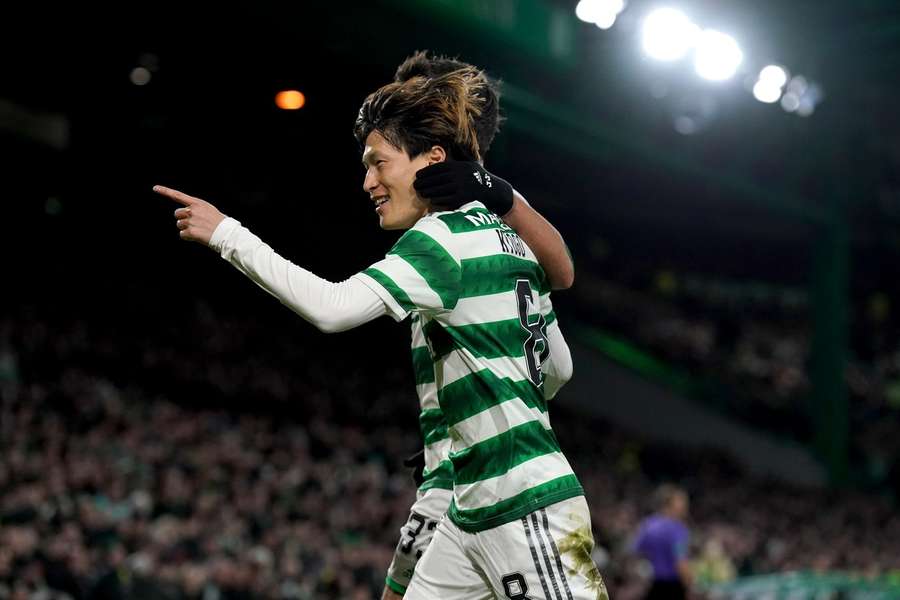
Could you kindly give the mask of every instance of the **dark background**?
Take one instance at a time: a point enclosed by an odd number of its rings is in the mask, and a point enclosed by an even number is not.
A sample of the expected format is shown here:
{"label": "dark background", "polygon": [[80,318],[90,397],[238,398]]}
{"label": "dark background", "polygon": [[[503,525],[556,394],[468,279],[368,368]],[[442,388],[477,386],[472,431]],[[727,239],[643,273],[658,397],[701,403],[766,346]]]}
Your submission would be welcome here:
{"label": "dark background", "polygon": [[[359,150],[350,130],[364,96],[389,80],[398,64],[415,49],[455,55],[503,81],[505,122],[485,166],[510,181],[560,229],[575,257],[576,284],[553,298],[569,339],[750,428],[809,449],[828,475],[819,491],[754,490],[763,508],[780,494],[799,494],[799,514],[824,502],[873,524],[896,505],[900,144],[896,106],[900,11],[887,0],[858,2],[694,1],[690,14],[739,38],[746,56],[742,69],[732,81],[714,84],[694,78],[686,64],[661,65],[639,50],[638,19],[653,5],[635,0],[607,32],[574,19],[574,1],[6,7],[0,37],[0,153],[2,153],[3,346],[14,366],[5,389],[6,424],[26,447],[40,447],[43,433],[20,410],[39,397],[74,423],[85,416],[78,407],[91,395],[72,382],[73,372],[155,402],[173,400],[188,422],[206,410],[300,424],[324,447],[367,434],[356,459],[371,454],[383,460],[386,478],[401,476],[399,458],[415,449],[416,404],[409,378],[408,331],[386,319],[331,337],[315,331],[201,246],[180,242],[172,216],[175,205],[149,191],[155,183],[215,202],[294,262],[337,282],[378,260],[397,236],[380,230],[363,189]],[[680,447],[637,452],[639,484],[625,476],[608,484],[618,492],[594,512],[596,528],[648,509],[646,491],[661,480],[681,480],[700,502],[723,478],[697,470],[731,460]],[[802,73],[825,91],[815,113],[805,118],[755,101],[744,80],[768,61]],[[630,455],[657,443],[620,429],[614,423],[587,421],[593,431],[559,436],[579,471],[606,472]],[[877,575],[898,567],[896,555],[817,562],[813,552],[793,563],[759,558],[744,574],[810,568],[867,571]],[[369,542],[389,552],[411,491],[406,482]],[[299,112],[278,110],[272,99],[282,89],[299,89],[307,96]],[[736,367],[746,349],[742,342],[767,346],[758,352],[772,373]],[[772,528],[757,526],[757,551],[727,548],[735,562],[762,555]],[[636,578],[613,559],[609,579],[625,587]],[[678,134],[672,123],[680,115],[697,119],[694,135]],[[624,344],[625,352],[587,343],[592,332]],[[369,425],[389,426],[405,433],[390,443],[375,435]],[[346,583],[336,597],[366,596],[366,584]],[[150,70],[150,83],[137,86],[128,75],[138,66]],[[0,495],[16,496],[16,477],[0,479]],[[573,403],[559,408],[563,423],[580,420]],[[840,535],[870,535],[847,524],[833,525]],[[375,581],[382,575],[384,554],[370,560]],[[699,528],[710,532],[712,508],[698,516]],[[597,534],[612,556],[618,536]],[[697,332],[714,331],[712,347]]]}

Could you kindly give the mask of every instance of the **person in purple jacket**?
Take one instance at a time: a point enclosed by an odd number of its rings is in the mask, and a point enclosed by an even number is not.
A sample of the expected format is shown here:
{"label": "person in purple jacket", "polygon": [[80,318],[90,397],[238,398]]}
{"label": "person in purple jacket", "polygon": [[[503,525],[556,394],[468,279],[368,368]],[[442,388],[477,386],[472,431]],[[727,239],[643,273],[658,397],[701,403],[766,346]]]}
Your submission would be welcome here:
{"label": "person in purple jacket", "polygon": [[688,495],[682,488],[667,484],[661,486],[655,493],[657,512],[643,520],[640,525],[634,544],[634,550],[650,562],[653,569],[653,579],[652,584],[645,598],[651,600],[685,599],[691,582],[691,573],[687,558],[689,539],[689,532],[685,523],[688,513]]}

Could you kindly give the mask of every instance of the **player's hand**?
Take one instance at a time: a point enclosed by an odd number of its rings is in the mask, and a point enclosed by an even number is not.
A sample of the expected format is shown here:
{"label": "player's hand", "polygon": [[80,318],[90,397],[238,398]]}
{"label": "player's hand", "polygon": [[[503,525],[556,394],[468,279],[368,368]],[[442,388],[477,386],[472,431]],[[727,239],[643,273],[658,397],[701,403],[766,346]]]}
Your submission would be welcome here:
{"label": "player's hand", "polygon": [[436,211],[454,210],[467,203],[477,200],[482,202],[489,210],[502,217],[513,208],[513,188],[509,183],[485,170],[479,163],[472,161],[445,161],[430,165],[418,171],[414,183],[414,187],[420,196],[430,201],[432,209]]}
{"label": "player's hand", "polygon": [[203,200],[163,186],[157,185],[153,187],[153,191],[169,198],[183,206],[175,210],[174,214],[180,237],[184,240],[198,242],[208,246],[213,233],[218,225],[226,217],[214,205]]}

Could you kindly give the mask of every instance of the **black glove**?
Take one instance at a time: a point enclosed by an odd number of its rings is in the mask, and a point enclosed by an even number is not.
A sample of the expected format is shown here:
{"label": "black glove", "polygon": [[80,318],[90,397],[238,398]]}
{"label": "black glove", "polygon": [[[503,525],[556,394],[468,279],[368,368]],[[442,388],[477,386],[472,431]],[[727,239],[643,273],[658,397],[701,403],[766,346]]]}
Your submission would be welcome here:
{"label": "black glove", "polygon": [[423,476],[425,465],[424,450],[420,450],[420,451],[404,460],[403,465],[413,469],[412,476],[417,487],[421,486],[423,482]]}
{"label": "black glove", "polygon": [[482,202],[487,209],[502,217],[510,211],[513,205],[513,188],[508,182],[486,171],[479,163],[472,161],[446,161],[433,164],[417,171],[414,187],[420,196],[430,201],[432,209],[438,211],[455,210],[467,203],[477,200]]}

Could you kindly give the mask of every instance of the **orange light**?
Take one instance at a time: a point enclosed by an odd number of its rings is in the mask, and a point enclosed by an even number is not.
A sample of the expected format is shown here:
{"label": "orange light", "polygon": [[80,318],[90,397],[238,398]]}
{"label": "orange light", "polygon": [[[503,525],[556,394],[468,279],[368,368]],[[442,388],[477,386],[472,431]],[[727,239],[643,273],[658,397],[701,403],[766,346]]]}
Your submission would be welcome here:
{"label": "orange light", "polygon": [[278,93],[275,98],[275,102],[278,107],[285,110],[296,110],[302,108],[305,104],[305,97],[302,92],[295,90],[286,90]]}

